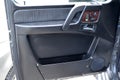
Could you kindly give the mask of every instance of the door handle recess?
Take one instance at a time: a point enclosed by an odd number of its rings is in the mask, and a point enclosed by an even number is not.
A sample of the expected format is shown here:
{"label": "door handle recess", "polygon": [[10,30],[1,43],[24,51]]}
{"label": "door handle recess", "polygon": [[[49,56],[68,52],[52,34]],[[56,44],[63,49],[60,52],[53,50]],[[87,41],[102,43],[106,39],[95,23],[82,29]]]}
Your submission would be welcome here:
{"label": "door handle recess", "polygon": [[94,24],[84,24],[83,29],[83,31],[91,32],[95,32],[96,28],[96,25]]}
{"label": "door handle recess", "polygon": [[76,13],[81,11],[82,12],[80,16],[78,21],[76,22],[79,23],[83,14],[83,12],[84,12],[86,7],[82,5],[75,5],[70,11],[64,23],[63,24],[62,30],[67,30],[69,28],[70,24]]}

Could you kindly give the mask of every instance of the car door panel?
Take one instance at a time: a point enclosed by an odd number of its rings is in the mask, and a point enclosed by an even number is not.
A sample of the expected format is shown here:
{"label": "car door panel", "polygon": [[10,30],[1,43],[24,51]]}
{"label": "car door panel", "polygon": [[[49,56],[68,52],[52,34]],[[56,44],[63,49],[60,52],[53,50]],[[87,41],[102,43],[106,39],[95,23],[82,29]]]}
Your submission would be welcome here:
{"label": "car door panel", "polygon": [[[106,70],[109,65],[111,56],[111,51],[113,47],[116,29],[117,22],[116,19],[118,17],[117,13],[114,9],[119,7],[115,7],[116,2],[109,2],[111,3],[100,5],[102,4],[89,5],[85,4],[84,6],[79,4],[77,8],[73,5],[60,5],[54,6],[56,5],[48,6],[17,6],[13,1],[9,0],[5,0],[8,24],[10,32],[9,35],[10,35],[11,45],[13,63],[16,71],[16,74],[19,80],[39,80],[56,79],[60,78],[76,76],[80,75],[85,74],[102,71]],[[92,22],[85,23],[81,22],[81,19],[85,11],[98,11],[100,12],[99,16],[98,21],[94,23]],[[91,24],[95,26],[95,31],[84,30],[84,26],[87,24]],[[67,25],[67,27],[64,31],[63,27],[65,23],[65,28]],[[110,12],[115,11],[115,14]],[[78,9],[81,8],[80,10]],[[77,11],[75,12],[72,11]],[[106,58],[107,55],[107,60]]]}

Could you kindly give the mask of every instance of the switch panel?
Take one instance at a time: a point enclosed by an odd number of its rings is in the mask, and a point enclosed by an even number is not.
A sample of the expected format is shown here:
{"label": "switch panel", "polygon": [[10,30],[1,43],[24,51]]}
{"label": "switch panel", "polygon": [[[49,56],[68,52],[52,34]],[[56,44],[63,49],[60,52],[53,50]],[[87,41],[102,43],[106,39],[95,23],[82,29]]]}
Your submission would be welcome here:
{"label": "switch panel", "polygon": [[82,18],[81,22],[84,23],[96,23],[97,22],[99,18],[100,12],[99,10],[92,10],[94,11],[90,10],[88,10],[84,12]]}

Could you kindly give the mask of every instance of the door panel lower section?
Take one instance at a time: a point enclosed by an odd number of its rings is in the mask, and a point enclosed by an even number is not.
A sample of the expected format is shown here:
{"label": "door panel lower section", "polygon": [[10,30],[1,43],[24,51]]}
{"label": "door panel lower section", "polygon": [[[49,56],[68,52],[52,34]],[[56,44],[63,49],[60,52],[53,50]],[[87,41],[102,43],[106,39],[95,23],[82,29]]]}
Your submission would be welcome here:
{"label": "door panel lower section", "polygon": [[[31,47],[30,48],[27,46],[30,46],[30,42],[29,44],[28,41],[29,39],[25,36],[23,36],[19,35],[18,38],[19,39],[18,42],[20,44],[20,48],[19,50],[21,51],[21,55],[19,55],[24,57],[21,59],[21,63],[23,68],[23,74],[27,76],[26,72],[27,73],[29,73],[29,72],[33,70],[31,69],[36,69],[41,72],[39,73],[40,77],[42,75],[44,79],[55,79],[67,77],[78,76],[84,74],[94,72],[91,68],[91,66],[95,67],[96,66],[92,64],[94,59],[97,63],[95,64],[101,65],[105,65],[99,70],[98,71],[100,71],[106,70],[107,66],[108,67],[112,50],[113,45],[112,43],[108,41],[103,39],[99,39],[96,49],[94,53],[95,54],[91,54],[91,57],[81,60],[71,61],[66,62],[62,63],[58,63],[42,64],[40,63],[40,59],[39,61],[33,60],[37,58],[32,56],[35,54]],[[104,60],[104,62],[99,64],[99,61],[96,60],[99,58]],[[33,65],[28,69],[27,65]],[[35,70],[32,72],[37,73],[37,71]],[[96,71],[94,71],[95,73],[96,72],[98,72]],[[107,60],[106,58],[107,55]],[[91,50],[93,50],[92,48]],[[53,61],[55,61],[54,59]],[[24,46],[21,46],[22,45]],[[27,56],[28,55],[30,56]],[[30,71],[29,70],[30,68]]]}

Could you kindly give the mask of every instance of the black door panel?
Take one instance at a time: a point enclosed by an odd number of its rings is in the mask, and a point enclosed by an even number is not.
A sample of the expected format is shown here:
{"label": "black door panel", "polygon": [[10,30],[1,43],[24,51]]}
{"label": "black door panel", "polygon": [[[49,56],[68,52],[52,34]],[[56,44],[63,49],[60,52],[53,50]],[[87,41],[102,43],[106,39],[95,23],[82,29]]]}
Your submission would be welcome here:
{"label": "black door panel", "polygon": [[[89,5],[84,3],[84,6],[80,4],[76,6],[76,4],[70,5],[65,5],[37,6],[18,6],[11,0],[5,0],[8,24],[10,32],[11,38],[10,37],[11,43],[12,58],[13,60],[14,66],[18,80],[39,80],[54,79],[66,77],[77,76],[79,75],[91,73],[103,71],[107,69],[109,65],[113,46],[114,42],[117,22],[116,19],[118,17],[117,12],[115,9],[118,9],[117,4],[116,2],[112,1],[109,3],[105,4],[93,3],[89,3]],[[84,12],[87,16],[87,12],[89,18],[86,18],[86,16],[84,16]],[[96,11],[100,13],[99,14],[95,13]],[[111,13],[114,11],[116,13]],[[96,20],[96,15],[98,15]],[[85,20],[83,21],[80,20]]]}

